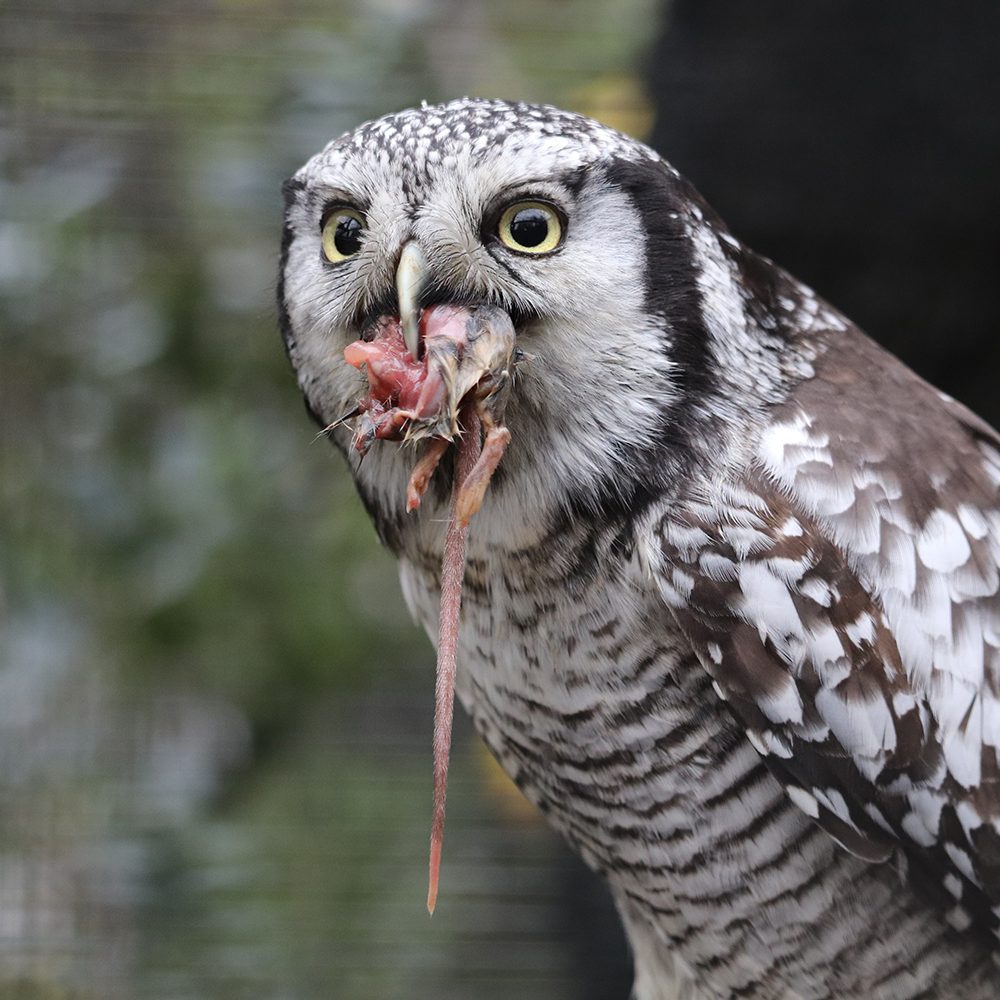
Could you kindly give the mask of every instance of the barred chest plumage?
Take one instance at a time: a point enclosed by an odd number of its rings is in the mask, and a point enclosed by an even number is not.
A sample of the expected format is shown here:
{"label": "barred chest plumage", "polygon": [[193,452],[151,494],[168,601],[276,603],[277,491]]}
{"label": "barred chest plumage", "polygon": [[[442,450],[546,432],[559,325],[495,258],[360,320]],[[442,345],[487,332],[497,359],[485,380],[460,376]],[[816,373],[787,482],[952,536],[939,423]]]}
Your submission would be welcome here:
{"label": "barred chest plumage", "polygon": [[[994,979],[978,947],[957,945],[952,932],[903,886],[905,874],[892,866],[876,868],[844,852],[788,797],[727,709],[685,638],[668,626],[635,545],[624,544],[620,525],[563,524],[539,543],[521,550],[475,545],[467,568],[457,693],[489,748],[526,795],[610,886],[637,958],[636,1000],[746,996],[765,998],[879,997],[896,1000],[924,995],[928,981],[949,981],[953,997],[983,997]],[[427,533],[414,529],[421,542],[401,557],[401,582],[410,610],[433,639],[437,625],[439,552],[428,546]]]}

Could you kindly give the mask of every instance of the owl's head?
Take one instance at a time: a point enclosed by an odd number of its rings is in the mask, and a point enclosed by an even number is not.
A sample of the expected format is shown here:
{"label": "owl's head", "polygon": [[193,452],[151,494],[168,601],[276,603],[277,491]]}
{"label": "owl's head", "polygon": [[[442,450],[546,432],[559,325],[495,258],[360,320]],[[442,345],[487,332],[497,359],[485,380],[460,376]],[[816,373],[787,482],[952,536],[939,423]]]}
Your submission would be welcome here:
{"label": "owl's head", "polygon": [[[716,359],[705,317],[712,312],[724,326],[743,316],[735,285],[738,267],[726,254],[738,247],[691,187],[660,157],[641,143],[581,116],[543,106],[467,99],[401,112],[363,125],[331,142],[288,181],[279,302],[285,341],[310,409],[325,426],[350,409],[364,387],[361,375],[344,361],[344,348],[385,317],[400,318],[400,261],[419,261],[414,303],[403,303],[404,312],[441,303],[488,304],[508,312],[527,361],[519,366],[506,414],[512,437],[502,476],[487,502],[521,520],[525,511],[636,510],[637,491],[651,491],[690,445],[688,438],[710,408]],[[364,498],[391,517],[401,511],[401,488],[414,459],[394,444],[380,444],[356,473]],[[333,434],[343,448],[351,436],[345,428]]]}

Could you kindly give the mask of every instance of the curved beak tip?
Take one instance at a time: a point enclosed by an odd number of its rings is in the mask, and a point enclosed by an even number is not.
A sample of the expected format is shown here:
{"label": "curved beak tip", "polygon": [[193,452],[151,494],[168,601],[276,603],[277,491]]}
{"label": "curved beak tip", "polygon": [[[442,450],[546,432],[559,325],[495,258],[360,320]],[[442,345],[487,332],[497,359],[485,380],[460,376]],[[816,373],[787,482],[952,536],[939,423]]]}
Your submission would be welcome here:
{"label": "curved beak tip", "polygon": [[395,276],[395,282],[400,314],[400,322],[405,343],[413,359],[417,361],[419,348],[420,295],[427,282],[428,272],[426,257],[418,244],[411,240],[403,246]]}

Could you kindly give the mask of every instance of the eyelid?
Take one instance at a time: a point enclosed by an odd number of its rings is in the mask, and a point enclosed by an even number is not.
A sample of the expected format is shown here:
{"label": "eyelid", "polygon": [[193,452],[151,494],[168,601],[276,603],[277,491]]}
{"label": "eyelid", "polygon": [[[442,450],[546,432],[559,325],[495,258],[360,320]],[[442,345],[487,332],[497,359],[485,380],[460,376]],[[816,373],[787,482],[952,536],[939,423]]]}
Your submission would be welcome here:
{"label": "eyelid", "polygon": [[330,217],[339,211],[347,211],[357,213],[362,219],[367,226],[367,208],[351,201],[345,198],[333,198],[325,200],[323,210],[320,216],[319,225],[320,231],[322,231]]}

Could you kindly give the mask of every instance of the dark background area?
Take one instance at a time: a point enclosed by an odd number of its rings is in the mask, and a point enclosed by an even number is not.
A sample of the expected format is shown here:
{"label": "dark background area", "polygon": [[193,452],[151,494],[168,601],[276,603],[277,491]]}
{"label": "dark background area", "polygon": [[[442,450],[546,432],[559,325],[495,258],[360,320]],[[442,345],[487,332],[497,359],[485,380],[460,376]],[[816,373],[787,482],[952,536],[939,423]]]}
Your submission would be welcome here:
{"label": "dark background area", "polygon": [[1000,8],[991,3],[811,2],[525,0],[500,6],[481,0],[324,0],[137,3],[131,0],[15,1],[0,7],[0,921],[0,995],[21,998],[469,998],[600,1000],[627,994],[627,957],[606,893],[530,811],[460,720],[453,763],[441,901],[432,922],[423,910],[430,797],[431,647],[406,619],[391,560],[380,551],[341,465],[306,419],[277,337],[272,299],[280,225],[279,182],[331,137],[373,115],[466,93],[546,101],[579,110],[651,141],[697,185],[741,238],[794,272],[931,380],[998,423],[1000,356],[996,302],[1000,159]]}
{"label": "dark background area", "polygon": [[1000,267],[1000,5],[988,3],[822,0],[807,3],[676,0],[650,60],[650,88],[658,113],[650,141],[696,184],[737,235],[806,282],[929,380],[978,411],[994,425],[1000,423],[1000,312],[997,292]]}

